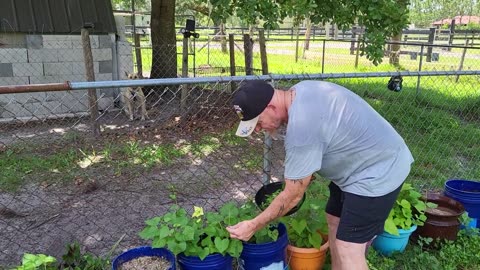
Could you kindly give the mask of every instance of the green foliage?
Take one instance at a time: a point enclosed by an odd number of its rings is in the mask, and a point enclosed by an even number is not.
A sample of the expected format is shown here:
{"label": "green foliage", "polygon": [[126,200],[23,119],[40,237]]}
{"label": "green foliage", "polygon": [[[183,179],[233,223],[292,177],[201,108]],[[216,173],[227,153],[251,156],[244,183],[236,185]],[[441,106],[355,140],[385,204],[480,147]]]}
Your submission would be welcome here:
{"label": "green foliage", "polygon": [[408,0],[399,0],[395,1],[387,0],[377,0],[349,1],[333,0],[329,1],[311,0],[283,0],[277,1],[259,0],[244,0],[240,1],[226,0],[210,0],[212,11],[211,17],[215,20],[219,20],[223,21],[230,16],[235,15],[250,25],[255,25],[258,20],[262,20],[264,29],[273,29],[278,28],[279,24],[287,17],[293,18],[296,23],[308,17],[314,24],[331,22],[336,24],[342,29],[347,29],[357,21],[367,29],[361,49],[375,65],[381,63],[383,55],[383,46],[388,38],[397,34],[408,24]]}
{"label": "green foliage", "polygon": [[67,269],[76,270],[100,270],[107,269],[110,264],[109,259],[95,256],[89,253],[82,253],[80,247],[78,243],[74,243],[67,245],[66,253],[62,256],[63,262],[63,267]]}
{"label": "green foliage", "polygon": [[395,235],[399,235],[398,229],[408,229],[415,225],[422,226],[426,220],[425,210],[428,208],[433,208],[437,206],[432,203],[421,201],[421,194],[414,189],[411,184],[404,183],[396,201],[385,223],[384,230],[388,233]]}
{"label": "green foliage", "polygon": [[176,205],[172,206],[169,212],[162,216],[152,218],[146,221],[146,226],[139,234],[142,239],[152,240],[152,247],[157,248],[162,247],[166,247],[176,255],[182,253],[188,256],[197,256],[203,259],[210,254],[219,253],[223,255],[228,254],[234,257],[239,257],[243,247],[240,240],[231,239],[225,228],[238,222],[238,217],[239,209],[232,203],[227,203],[217,212],[209,212],[205,213],[201,207],[194,207],[194,212],[190,217],[186,210]]}
{"label": "green foliage", "polygon": [[144,146],[140,146],[139,141],[131,141],[126,144],[124,149],[125,153],[129,156],[133,164],[141,164],[146,167],[150,168],[155,165],[162,164],[169,165],[173,162],[172,159],[179,157],[183,155],[181,151],[177,149],[173,146],[169,144],[164,144],[160,145],[154,144]]}
{"label": "green foliage", "polygon": [[61,175],[64,177],[69,174],[71,168],[76,166],[75,162],[79,155],[72,149],[68,149],[65,151],[59,151],[54,154],[45,157],[39,154],[32,153],[33,147],[13,147],[2,153],[0,153],[0,175],[0,189],[12,191],[36,174],[42,174],[49,173],[50,176],[40,180],[52,179],[56,173],[58,177]]}
{"label": "green foliage", "polygon": [[313,180],[310,184],[306,193],[306,200],[297,212],[290,216],[283,217],[279,220],[286,225],[290,242],[296,247],[307,248],[319,248],[322,244],[322,239],[321,234],[326,235],[328,234],[328,227],[326,219],[325,208],[329,195],[328,187],[319,180]]}
{"label": "green foliage", "polygon": [[[277,229],[277,223],[274,222],[256,232],[248,242],[251,243],[258,244],[270,242],[278,240],[279,233]],[[247,220],[255,218],[261,211],[253,201],[250,200],[240,207],[239,216],[239,220]]]}
{"label": "green foliage", "polygon": [[438,248],[434,249],[427,249],[426,245],[431,243],[432,239],[424,238],[419,239],[417,245],[408,245],[404,253],[394,253],[391,258],[382,256],[370,248],[367,257],[370,269],[377,270],[408,270],[412,269],[421,270],[429,270],[433,269],[440,270],[456,270],[463,269],[468,270],[479,269],[480,265],[480,237],[477,233],[473,234],[461,229],[455,242],[449,241],[438,243]]}
{"label": "green foliage", "polygon": [[56,261],[57,260],[53,257],[47,255],[41,254],[33,254],[25,253],[23,256],[22,261],[22,265],[19,266],[11,270],[35,270],[39,269],[44,270],[52,270],[56,269],[55,265]]}

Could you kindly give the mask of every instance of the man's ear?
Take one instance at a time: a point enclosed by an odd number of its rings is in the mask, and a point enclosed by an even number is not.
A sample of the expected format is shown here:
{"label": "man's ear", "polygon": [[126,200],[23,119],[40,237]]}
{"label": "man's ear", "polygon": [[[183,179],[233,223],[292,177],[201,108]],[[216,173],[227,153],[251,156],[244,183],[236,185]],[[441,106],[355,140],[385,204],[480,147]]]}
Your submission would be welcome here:
{"label": "man's ear", "polygon": [[276,106],[270,103],[271,104],[268,104],[266,108],[267,108],[271,109],[275,111],[276,110]]}

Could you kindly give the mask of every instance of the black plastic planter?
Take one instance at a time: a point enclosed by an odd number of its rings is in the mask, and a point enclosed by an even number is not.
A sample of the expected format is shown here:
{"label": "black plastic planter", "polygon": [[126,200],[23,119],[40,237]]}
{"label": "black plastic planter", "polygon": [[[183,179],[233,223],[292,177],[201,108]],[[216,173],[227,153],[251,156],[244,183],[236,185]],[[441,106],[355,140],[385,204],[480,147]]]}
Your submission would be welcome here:
{"label": "black plastic planter", "polygon": [[[273,194],[279,190],[283,190],[284,186],[284,182],[274,182],[263,186],[258,190],[255,196],[255,201],[258,207],[263,210],[269,206],[265,203],[269,197],[269,195]],[[306,199],[306,195],[304,193],[304,195],[298,204],[288,212],[284,216],[288,216],[296,212],[301,206],[305,200]]]}

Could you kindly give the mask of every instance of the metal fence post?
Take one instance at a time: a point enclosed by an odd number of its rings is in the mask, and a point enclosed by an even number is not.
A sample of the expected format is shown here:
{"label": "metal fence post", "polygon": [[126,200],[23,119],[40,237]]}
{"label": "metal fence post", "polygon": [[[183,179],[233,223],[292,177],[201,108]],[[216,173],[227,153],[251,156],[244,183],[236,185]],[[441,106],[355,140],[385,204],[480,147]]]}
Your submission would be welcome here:
{"label": "metal fence post", "polygon": [[[421,47],[420,56],[419,68],[418,71],[420,72],[422,70],[423,58],[424,46],[422,43]],[[420,93],[420,81],[421,77],[420,74],[417,78],[416,97],[417,95],[417,98]]]}
{"label": "metal fence post", "polygon": [[273,142],[272,137],[266,132],[265,131],[264,140],[264,149],[263,170],[263,179],[262,181],[264,185],[269,183],[271,179],[272,158],[271,155],[272,148]]}
{"label": "metal fence post", "polygon": [[325,57],[325,45],[326,41],[324,38],[323,42],[322,51],[322,75],[324,72],[324,67],[325,61],[324,63]]}
{"label": "metal fence post", "polygon": [[[188,37],[184,34],[183,40],[182,57],[182,77],[187,79],[188,75]],[[181,96],[181,109],[182,111],[186,110],[186,100],[188,92],[186,83],[185,85],[180,86],[182,87]]]}

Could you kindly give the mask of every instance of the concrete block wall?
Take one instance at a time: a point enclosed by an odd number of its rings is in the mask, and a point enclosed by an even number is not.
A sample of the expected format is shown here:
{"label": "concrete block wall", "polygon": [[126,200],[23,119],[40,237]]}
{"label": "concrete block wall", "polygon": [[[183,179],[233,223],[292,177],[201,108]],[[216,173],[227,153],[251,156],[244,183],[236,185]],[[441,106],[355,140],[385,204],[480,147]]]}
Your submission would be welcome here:
{"label": "concrete block wall", "polygon": [[[57,83],[67,81],[86,81],[86,76],[81,37],[77,35],[32,35],[15,33],[17,34],[0,34],[0,43],[7,45],[0,48],[0,85]],[[88,99],[87,90],[37,93],[9,94],[0,95],[0,119],[23,118],[41,118],[67,114],[86,112],[88,108]],[[94,63],[95,80],[111,80],[115,78],[124,79],[123,70],[129,68],[128,70],[133,71],[133,66],[131,46],[128,42],[122,41],[117,46],[117,55],[113,56],[114,40],[108,35],[92,35],[90,39]],[[119,91],[112,91],[108,89],[97,90],[97,96],[100,110],[112,108]],[[112,73],[121,70],[113,66],[113,57],[117,57],[118,65],[122,70],[118,75]]]}

